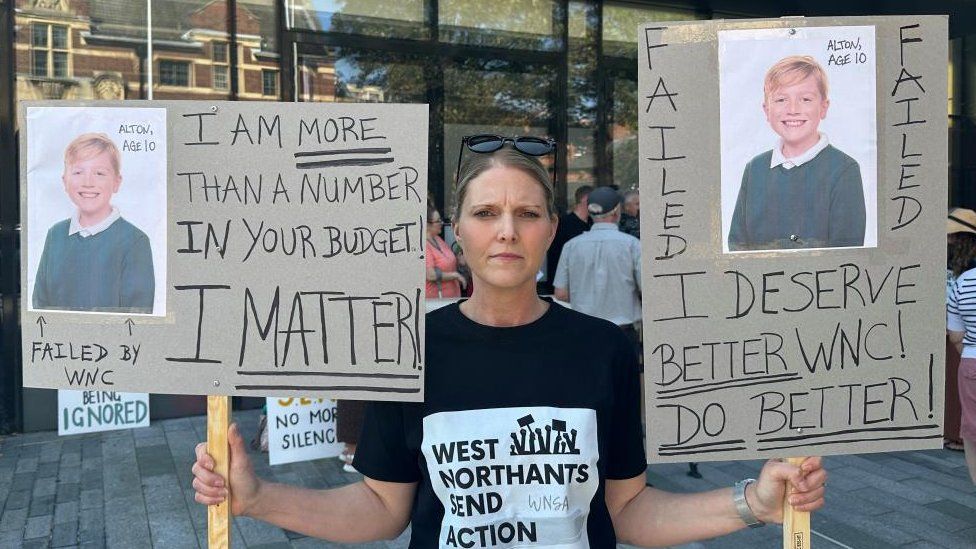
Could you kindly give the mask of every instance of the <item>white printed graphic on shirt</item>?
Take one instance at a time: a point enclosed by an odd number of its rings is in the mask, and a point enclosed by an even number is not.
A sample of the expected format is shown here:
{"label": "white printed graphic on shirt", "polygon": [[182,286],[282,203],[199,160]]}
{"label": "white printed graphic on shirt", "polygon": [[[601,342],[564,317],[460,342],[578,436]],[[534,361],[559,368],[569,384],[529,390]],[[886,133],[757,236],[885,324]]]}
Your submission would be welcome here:
{"label": "white printed graphic on shirt", "polygon": [[438,546],[468,548],[491,547],[515,548],[536,547],[580,549],[589,547],[586,524],[591,502],[598,487],[597,463],[599,458],[595,410],[574,408],[529,407],[492,409],[437,413],[424,418],[424,438],[422,447],[434,491],[445,508]]}

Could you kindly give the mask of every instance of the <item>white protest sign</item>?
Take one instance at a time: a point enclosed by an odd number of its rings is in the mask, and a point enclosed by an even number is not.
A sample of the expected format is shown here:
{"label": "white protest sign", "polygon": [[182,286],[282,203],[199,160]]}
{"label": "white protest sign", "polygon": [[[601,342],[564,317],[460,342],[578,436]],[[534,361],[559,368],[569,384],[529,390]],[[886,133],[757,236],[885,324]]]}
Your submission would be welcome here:
{"label": "white protest sign", "polygon": [[86,391],[58,390],[58,435],[69,435],[150,426],[149,410],[149,396],[145,393],[132,393],[109,391]]}
{"label": "white protest sign", "polygon": [[267,417],[269,464],[274,465],[339,456],[344,445],[336,440],[336,405],[335,400],[323,398],[267,398]]}

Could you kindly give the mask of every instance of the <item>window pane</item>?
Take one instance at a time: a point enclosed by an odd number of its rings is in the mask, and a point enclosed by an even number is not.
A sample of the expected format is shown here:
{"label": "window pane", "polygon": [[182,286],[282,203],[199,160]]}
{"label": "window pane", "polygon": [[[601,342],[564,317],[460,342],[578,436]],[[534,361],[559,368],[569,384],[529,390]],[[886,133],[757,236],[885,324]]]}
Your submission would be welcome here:
{"label": "window pane", "polygon": [[58,77],[68,77],[68,54],[65,52],[56,52],[58,51],[52,53],[53,63],[53,76]]}
{"label": "window pane", "polygon": [[214,62],[226,63],[228,59],[228,43],[213,42],[212,45],[212,58]]}
{"label": "window pane", "polygon": [[164,85],[189,87],[189,62],[184,62],[170,61],[162,60],[159,67],[160,79],[160,83]]}
{"label": "window pane", "polygon": [[639,25],[650,22],[679,21],[703,19],[704,17],[691,10],[676,9],[672,8],[636,7],[628,5],[616,5],[610,4],[603,7],[603,49],[605,55],[633,58],[637,57],[637,45],[638,41],[637,32]]}
{"label": "window pane", "polygon": [[[152,4],[153,10],[152,25],[153,39],[160,42],[153,49],[153,62],[148,66],[155,67],[158,72],[153,82],[154,88],[153,99],[180,99],[209,100],[229,98],[229,72],[224,77],[224,83],[212,71],[213,43],[227,43],[227,27],[229,2],[190,0],[154,0]],[[249,9],[245,2],[238,2],[237,29],[242,45],[249,40],[256,42],[261,22]],[[145,12],[145,2],[125,2],[128,10],[135,11],[135,6],[142,5]],[[105,4],[104,11],[111,11],[111,4],[122,4],[102,0],[93,4]],[[146,40],[145,29],[139,29],[141,42]]]}
{"label": "window pane", "polygon": [[568,99],[567,124],[568,128],[566,190],[566,203],[556,204],[560,209],[571,204],[571,197],[581,185],[597,185],[596,162],[596,129],[598,114],[597,36],[600,28],[595,2],[569,2],[569,26],[571,31],[569,37],[567,77]]}
{"label": "window pane", "polygon": [[335,49],[335,56],[299,55],[300,99],[304,101],[369,102],[427,103],[424,75],[420,61],[396,56],[387,52],[346,49]]}
{"label": "window pane", "polygon": [[[19,31],[14,36],[16,86],[18,99],[33,100],[59,99],[64,100],[112,99],[139,98],[140,78],[152,66],[141,62],[138,45],[145,42],[146,32],[145,2],[94,1],[80,2],[46,2],[18,1],[16,16]],[[65,5],[69,11],[56,16],[48,6]],[[85,33],[85,40],[72,40],[72,32]],[[50,24],[52,17],[72,24]]]}
{"label": "window pane", "polygon": [[266,70],[262,70],[262,94],[270,96],[278,97],[278,71]]}
{"label": "window pane", "polygon": [[33,24],[31,28],[32,30],[31,37],[32,35],[32,45],[39,47],[48,47],[48,30],[50,26],[45,24]]}
{"label": "window pane", "polygon": [[212,65],[213,83],[213,88],[220,90],[224,90],[228,89],[228,67],[224,65]]}
{"label": "window pane", "polygon": [[48,76],[48,53],[44,50],[35,50],[33,53],[32,74],[36,76]]}
{"label": "window pane", "polygon": [[593,127],[587,126],[572,126],[568,127],[566,191],[566,197],[567,203],[558,205],[568,207],[572,205],[572,197],[578,187],[585,185],[595,186],[598,182],[595,173],[596,169],[595,162],[596,145]]}
{"label": "window pane", "polygon": [[68,49],[68,30],[67,26],[55,25],[52,28],[52,32],[51,36],[52,40],[52,47],[56,49]]}
{"label": "window pane", "polygon": [[306,3],[293,2],[289,15],[289,24],[293,28],[374,36],[416,39],[424,39],[428,37],[427,26],[425,21],[424,0],[399,0],[395,1],[383,0],[323,0],[306,5],[297,5]]}
{"label": "window pane", "polygon": [[296,92],[300,101],[315,102],[337,102],[336,89],[336,72],[334,58],[317,55],[305,55],[299,54],[297,61],[297,70],[298,88]]}
{"label": "window pane", "polygon": [[[258,38],[249,37],[239,32],[238,38],[239,48],[239,71],[238,98],[249,100],[279,100],[279,89],[277,85],[274,94],[265,94],[263,73],[266,69],[276,74],[280,68],[280,59],[277,52],[278,46],[277,7],[281,0],[236,0],[240,19],[243,13],[249,18],[258,22],[258,29],[248,31]],[[296,2],[286,2],[291,5]]]}
{"label": "window pane", "polygon": [[438,7],[439,40],[448,42],[510,48],[556,50],[562,45],[558,24],[558,3],[551,0],[493,0],[487,4],[480,0],[440,0]]}
{"label": "window pane", "polygon": [[638,188],[638,178],[637,99],[637,81],[625,78],[613,78],[612,83],[613,93],[612,98],[613,104],[612,117],[610,121],[611,159],[613,181],[622,191]]}

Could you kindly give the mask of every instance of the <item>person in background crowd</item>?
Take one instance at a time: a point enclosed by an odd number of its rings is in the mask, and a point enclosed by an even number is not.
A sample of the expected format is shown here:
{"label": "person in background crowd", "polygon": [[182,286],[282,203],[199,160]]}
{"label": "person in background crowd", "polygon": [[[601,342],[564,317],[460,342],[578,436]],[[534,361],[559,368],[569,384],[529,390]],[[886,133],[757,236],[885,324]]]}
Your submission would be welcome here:
{"label": "person in background crowd", "polygon": [[588,204],[588,196],[594,187],[587,185],[582,185],[574,193],[574,207],[559,218],[556,235],[546,254],[546,280],[543,294],[552,294],[554,290],[553,284],[558,264],[564,245],[571,239],[589,230],[591,224],[587,208]]}
{"label": "person in background crowd", "polygon": [[[950,341],[961,356],[957,372],[958,394],[961,413],[959,435],[962,439],[968,468],[972,479],[976,484],[976,305],[976,219],[976,212],[966,209],[955,209],[948,215],[949,253],[949,274],[954,276],[947,299],[947,333]],[[947,393],[946,413],[948,418],[950,404]]]}
{"label": "person in background crowd", "polygon": [[639,194],[639,190],[634,189],[626,191],[623,195],[621,217],[619,223],[620,230],[636,238],[640,239],[640,228],[639,213],[640,209]]}
{"label": "person in background crowd", "polygon": [[[699,494],[670,493],[647,486],[640,420],[639,381],[636,356],[622,332],[611,323],[568,309],[536,295],[536,276],[555,233],[557,221],[548,173],[535,156],[553,151],[552,140],[481,136],[481,141],[465,141],[471,151],[459,170],[455,227],[475,279],[472,298],[445,306],[426,315],[424,402],[374,402],[369,405],[354,464],[365,480],[331,490],[308,489],[263,481],[254,474],[236,426],[229,428],[230,465],[227,479],[213,472],[214,462],[201,442],[193,468],[196,502],[209,505],[222,503],[231,491],[231,512],[265,520],[287,529],[338,542],[357,543],[398,537],[410,524],[412,549],[477,545],[614,547],[617,541],[646,546],[677,545],[783,520],[784,500],[801,512],[822,507],[827,475],[818,457],[807,458],[798,466],[776,460],[766,461],[758,480],[746,479],[732,487]],[[532,512],[532,501],[539,493],[570,506],[557,512]]]}
{"label": "person in background crowd", "polygon": [[947,270],[946,293],[948,299],[957,278],[966,270],[970,268],[967,258],[968,254],[967,248],[972,239],[969,235],[976,235],[976,214],[973,210],[962,208],[950,208],[947,220]]}
{"label": "person in background crowd", "polygon": [[619,230],[617,224],[621,216],[620,195],[608,187],[600,187],[590,193],[588,208],[594,223],[590,231],[570,240],[564,248],[555,277],[555,298],[570,302],[574,310],[612,322],[622,329],[636,349],[638,344],[638,336],[635,323],[641,320],[640,244],[638,239]]}
{"label": "person in background crowd", "polygon": [[466,279],[458,270],[458,261],[452,249],[440,235],[443,227],[443,221],[441,216],[434,206],[428,203],[428,213],[426,229],[426,235],[427,239],[425,249],[426,273],[426,298],[453,298],[460,297],[462,288],[466,285]]}

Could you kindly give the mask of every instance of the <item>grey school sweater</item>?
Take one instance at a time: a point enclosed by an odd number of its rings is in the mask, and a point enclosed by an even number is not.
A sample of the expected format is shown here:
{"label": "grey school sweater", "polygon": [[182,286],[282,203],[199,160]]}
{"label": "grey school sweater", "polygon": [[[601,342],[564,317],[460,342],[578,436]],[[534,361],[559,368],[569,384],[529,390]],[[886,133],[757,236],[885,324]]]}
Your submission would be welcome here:
{"label": "grey school sweater", "polygon": [[772,150],[754,157],[745,167],[728,238],[730,251],[750,250],[863,246],[865,230],[865,209],[859,165],[854,159],[829,144],[812,160],[788,170],[781,165],[770,168]]}
{"label": "grey school sweater", "polygon": [[152,313],[155,285],[150,241],[144,232],[120,217],[105,230],[84,239],[80,234],[68,235],[69,219],[56,224],[48,231],[35,282],[32,300],[34,309],[46,309],[135,313]]}

